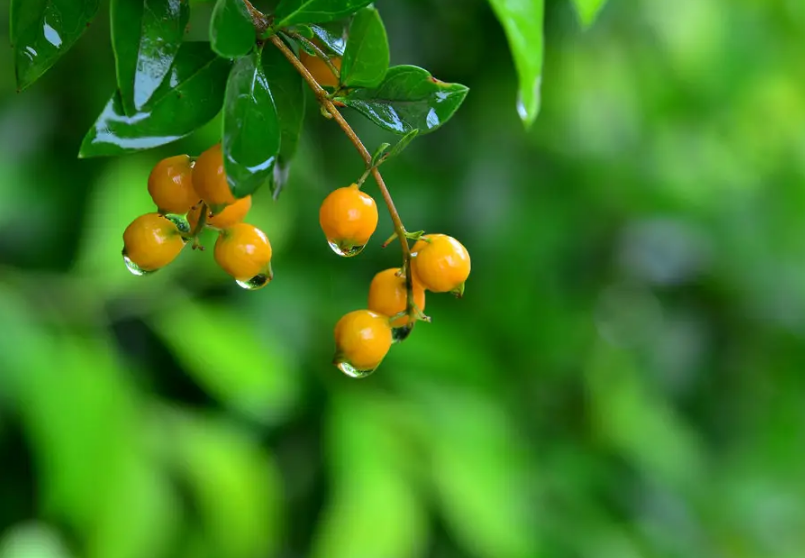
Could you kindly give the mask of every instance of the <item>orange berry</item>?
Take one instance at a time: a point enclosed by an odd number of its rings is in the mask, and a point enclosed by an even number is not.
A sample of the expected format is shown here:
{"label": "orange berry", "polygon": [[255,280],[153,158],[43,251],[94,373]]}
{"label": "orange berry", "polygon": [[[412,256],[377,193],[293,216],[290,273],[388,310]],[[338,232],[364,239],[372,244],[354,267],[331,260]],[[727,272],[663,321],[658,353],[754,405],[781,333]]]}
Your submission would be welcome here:
{"label": "orange berry", "polygon": [[[208,214],[206,222],[208,226],[220,229],[224,229],[243,221],[248,213],[252,205],[252,198],[250,195],[243,198],[239,199],[234,203],[225,207],[220,213],[212,216]],[[194,230],[198,222],[201,212],[201,205],[191,210],[187,215],[187,217],[191,230]]]}
{"label": "orange berry", "polygon": [[455,292],[459,295],[463,293],[463,286],[470,273],[471,267],[470,257],[465,247],[457,240],[449,236],[441,234],[425,235],[413,247],[412,269],[416,278],[425,289],[434,292]]}
{"label": "orange berry", "polygon": [[[316,56],[310,55],[302,49],[300,49],[299,59],[319,84],[323,86],[327,86],[335,88],[339,85],[338,79],[323,60]],[[332,54],[330,60],[337,70],[341,71],[341,57]]]}
{"label": "orange berry", "polygon": [[356,255],[366,244],[377,227],[378,219],[378,211],[374,198],[359,190],[355,183],[350,186],[339,188],[331,192],[322,203],[319,216],[320,220],[320,225],[328,241],[335,248],[345,255]]}
{"label": "orange berry", "polygon": [[186,214],[200,199],[194,189],[192,181],[192,163],[188,155],[179,155],[162,159],[153,168],[148,179],[148,191],[155,204],[161,213]]}
{"label": "orange berry", "polygon": [[157,213],[147,213],[136,218],[125,230],[123,234],[124,245],[123,254],[126,259],[137,267],[131,270],[136,273],[138,270],[143,272],[154,271],[168,265],[178,256],[185,244],[178,227],[170,220]]}
{"label": "orange berry", "polygon": [[344,372],[352,376],[358,377],[367,375],[379,365],[390,349],[392,342],[391,328],[387,317],[369,310],[358,310],[346,314],[337,323],[334,330],[336,349],[336,355],[333,362]]}
{"label": "orange berry", "polygon": [[199,198],[208,204],[213,212],[217,213],[226,205],[234,204],[236,200],[229,187],[224,169],[224,164],[221,144],[219,142],[205,151],[199,156],[193,168],[192,175],[193,184]]}
{"label": "orange berry", "polygon": [[239,281],[248,281],[260,275],[265,275],[267,280],[260,285],[267,283],[272,277],[270,266],[272,254],[272,249],[268,238],[263,231],[247,223],[237,223],[222,231],[216,242],[214,250],[214,257],[219,266],[232,277]]}
{"label": "orange berry", "polygon": [[[407,305],[406,279],[398,275],[400,268],[391,268],[378,273],[374,277],[370,285],[368,297],[368,306],[369,310],[391,317],[405,310]],[[425,289],[414,279],[413,286],[414,303],[421,312],[425,307]],[[400,327],[409,323],[410,318],[406,315],[392,321],[392,327]]]}

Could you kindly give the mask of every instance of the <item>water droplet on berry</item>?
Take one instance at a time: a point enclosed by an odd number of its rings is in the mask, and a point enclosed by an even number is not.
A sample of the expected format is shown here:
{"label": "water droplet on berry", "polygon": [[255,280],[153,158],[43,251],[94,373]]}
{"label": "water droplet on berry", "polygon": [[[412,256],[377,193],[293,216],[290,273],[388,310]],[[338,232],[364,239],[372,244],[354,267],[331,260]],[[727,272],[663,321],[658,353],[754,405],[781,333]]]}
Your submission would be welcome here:
{"label": "water droplet on berry", "polygon": [[188,234],[192,231],[188,221],[186,217],[182,215],[172,214],[164,214],[165,218],[169,220],[176,225],[180,232],[184,234]]}
{"label": "water droplet on berry", "polygon": [[392,343],[398,343],[404,341],[410,334],[413,329],[413,324],[406,324],[406,325],[394,327],[392,329]]}
{"label": "water droplet on berry", "polygon": [[342,246],[335,242],[328,240],[328,244],[334,252],[340,256],[345,257],[352,257],[357,255],[361,253],[364,249],[366,245],[357,245],[351,246],[347,248]]}
{"label": "water droplet on berry", "polygon": [[260,289],[268,284],[272,280],[267,273],[261,273],[248,280],[237,280],[236,283],[242,288],[248,290],[256,290]]}
{"label": "water droplet on berry", "polygon": [[129,272],[136,276],[144,276],[155,272],[158,270],[145,270],[140,267],[135,263],[123,252],[123,260],[125,265]]}
{"label": "water droplet on berry", "polygon": [[346,361],[336,363],[337,368],[347,375],[354,378],[364,378],[372,374],[377,368],[367,369],[360,369],[354,366],[350,363]]}

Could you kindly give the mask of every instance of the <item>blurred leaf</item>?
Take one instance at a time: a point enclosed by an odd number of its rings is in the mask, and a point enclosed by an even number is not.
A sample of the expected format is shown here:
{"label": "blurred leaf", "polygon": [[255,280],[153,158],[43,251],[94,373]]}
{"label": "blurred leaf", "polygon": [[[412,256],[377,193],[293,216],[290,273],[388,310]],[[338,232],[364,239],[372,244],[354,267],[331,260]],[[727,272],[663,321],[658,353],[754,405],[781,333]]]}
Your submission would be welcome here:
{"label": "blurred leaf", "polygon": [[[131,117],[125,115],[119,93],[114,94],[95,123],[84,138],[79,154],[81,158],[117,155],[153,148],[175,141],[189,134],[210,120],[220,111],[224,97],[226,79],[231,63],[216,56],[207,43],[183,43],[169,77],[161,86],[170,90],[150,109]],[[155,95],[160,96],[161,90]]]}
{"label": "blurred leaf", "polygon": [[311,25],[309,26],[316,38],[328,49],[339,56],[343,56],[346,46],[346,28],[342,22],[327,23],[329,24]]}
{"label": "blurred leaf", "polygon": [[371,166],[377,166],[378,163],[380,163],[387,151],[391,145],[384,142],[379,145],[372,156],[371,161]]}
{"label": "blurred leaf", "polygon": [[350,24],[347,45],[344,53],[340,75],[341,84],[348,87],[376,87],[382,82],[388,69],[390,57],[388,41],[385,28],[379,13],[374,7],[366,7],[356,13]]}
{"label": "blurred leaf", "polygon": [[276,22],[273,27],[277,29],[300,23],[322,23],[337,20],[354,13],[361,8],[371,3],[371,0],[281,0],[275,11]]}
{"label": "blurred leaf", "polygon": [[420,396],[423,406],[420,415],[424,423],[423,429],[429,437],[432,468],[439,504],[450,529],[463,548],[477,558],[534,558],[542,555],[538,525],[538,469],[527,449],[530,445],[518,436],[501,404],[482,396],[451,387],[449,399],[437,396],[441,391],[432,386],[421,386]]}
{"label": "blurred leaf", "polygon": [[17,86],[19,90],[25,89],[45,73],[61,56],[67,52],[84,32],[96,14],[100,3],[99,0],[10,0],[10,38],[14,52]]}
{"label": "blurred leaf", "polygon": [[434,131],[450,119],[466,97],[468,88],[463,85],[443,82],[432,77],[430,73],[419,67],[403,65],[390,67],[382,84],[376,89],[355,89],[345,96],[337,97],[337,100],[358,111],[381,127],[396,134],[404,135],[417,128],[422,134]]}
{"label": "blurred leaf", "polygon": [[54,528],[46,524],[37,522],[30,522],[13,526],[5,531],[0,539],[0,558],[68,558],[72,556],[62,538]]}
{"label": "blurred leaf", "polygon": [[301,76],[288,62],[277,48],[265,49],[262,56],[262,63],[276,109],[280,127],[280,149],[279,154],[270,185],[276,199],[288,178],[290,164],[296,152],[302,130],[305,108],[304,83]]}
{"label": "blurred leaf", "polygon": [[540,109],[540,92],[542,76],[543,54],[543,0],[489,0],[494,11],[506,34],[519,78],[519,91],[517,103],[518,114],[527,127],[533,123]]}
{"label": "blurred leaf", "polygon": [[588,27],[592,25],[600,11],[608,0],[573,0],[577,13],[581,22],[584,27]]}
{"label": "blurred leaf", "polygon": [[314,541],[311,556],[315,558],[328,558],[332,556],[348,556],[352,558],[414,558],[425,555],[428,525],[426,510],[405,468],[411,462],[413,448],[406,439],[406,434],[395,421],[395,412],[402,410],[386,407],[389,401],[370,391],[358,394],[335,394],[331,411],[327,416],[327,446],[330,451],[329,460],[332,470],[333,495],[326,507]]}
{"label": "blurred leaf", "polygon": [[[112,46],[115,56],[118,88],[124,113],[133,118],[160,98],[154,95],[168,76],[179,51],[189,16],[189,0],[111,0],[110,13]],[[167,93],[163,87],[161,94]]]}
{"label": "blurred leaf", "polygon": [[283,521],[281,512],[282,490],[281,477],[271,457],[263,452],[257,443],[232,425],[223,420],[174,409],[165,414],[164,445],[175,467],[192,494],[204,525],[203,532],[208,541],[209,555],[230,558],[253,558],[257,556],[274,556],[277,550]]}
{"label": "blurred leaf", "polygon": [[231,191],[237,199],[252,194],[270,178],[280,149],[281,125],[265,73],[261,64],[261,51],[255,51],[250,55],[237,59],[227,82],[223,124],[223,149],[225,170]]}
{"label": "blurred leaf", "polygon": [[213,50],[223,57],[230,58],[236,58],[246,55],[254,47],[256,38],[254,24],[243,0],[217,0],[210,23],[210,39]]}
{"label": "blurred leaf", "polygon": [[299,379],[286,351],[277,342],[263,336],[258,337],[250,324],[234,311],[210,306],[203,306],[189,300],[180,305],[154,315],[150,320],[150,324],[200,386],[222,403],[254,420],[270,423],[277,423],[286,418],[293,409],[299,395]]}

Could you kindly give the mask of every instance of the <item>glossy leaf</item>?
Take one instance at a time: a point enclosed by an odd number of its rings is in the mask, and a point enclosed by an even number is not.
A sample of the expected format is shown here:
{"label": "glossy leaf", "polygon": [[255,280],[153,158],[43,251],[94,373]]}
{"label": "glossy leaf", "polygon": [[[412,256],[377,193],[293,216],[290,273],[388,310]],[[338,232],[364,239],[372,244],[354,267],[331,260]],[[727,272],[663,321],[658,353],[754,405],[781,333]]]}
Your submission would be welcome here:
{"label": "glossy leaf", "polygon": [[468,89],[465,85],[443,82],[432,77],[430,73],[423,69],[415,66],[402,65],[390,67],[382,84],[375,89],[355,89],[346,96],[338,97],[337,100],[358,111],[381,127],[397,134],[404,135],[417,128],[422,135],[438,128],[451,118],[466,96]]}
{"label": "glossy leaf", "polygon": [[10,37],[14,54],[17,87],[21,90],[29,86],[45,73],[60,57],[69,50],[86,29],[96,14],[99,6],[99,0],[10,0]]}
{"label": "glossy leaf", "polygon": [[118,87],[125,113],[131,117],[156,101],[155,94],[169,73],[182,43],[183,34],[189,18],[189,0],[111,0],[110,12],[112,44],[115,56]]}
{"label": "glossy leaf", "polygon": [[490,0],[492,7],[506,34],[519,78],[519,89],[516,107],[521,119],[527,127],[531,125],[539,112],[543,59],[543,22],[544,0]]}
{"label": "glossy leaf", "polygon": [[330,51],[341,56],[343,55],[346,47],[346,27],[340,22],[335,23],[316,25],[310,25],[309,28],[317,39]]}
{"label": "glossy leaf", "polygon": [[366,7],[356,13],[349,27],[348,40],[344,54],[340,75],[342,85],[350,87],[376,87],[382,82],[388,69],[390,58],[388,41],[385,28],[378,11],[372,7]]}
{"label": "glossy leaf", "polygon": [[157,93],[163,97],[150,109],[129,117],[125,115],[119,91],[114,94],[93,126],[83,140],[79,156],[86,157],[117,155],[156,147],[182,138],[210,120],[220,111],[224,98],[226,78],[232,63],[216,56],[207,43],[192,42],[183,44],[167,79]]}
{"label": "glossy leaf", "polygon": [[601,9],[602,9],[607,0],[573,0],[577,13],[582,24],[585,28],[591,26],[594,22]]}
{"label": "glossy leaf", "polygon": [[227,82],[223,124],[223,148],[225,169],[230,188],[234,196],[238,198],[251,194],[272,177],[275,164],[280,150],[281,126],[266,76],[261,63],[261,51],[256,51],[251,55],[237,59]]}
{"label": "glossy leaf", "polygon": [[218,0],[215,6],[210,23],[210,39],[212,47],[219,55],[229,58],[235,58],[246,55],[254,46],[256,38],[254,24],[243,0]]}
{"label": "glossy leaf", "polygon": [[278,49],[271,48],[264,50],[262,57],[262,65],[268,80],[269,86],[276,109],[280,127],[280,150],[276,165],[269,184],[276,199],[288,178],[291,162],[296,152],[301,132],[305,108],[305,86],[300,74],[290,65]]}
{"label": "glossy leaf", "polygon": [[277,29],[300,23],[319,23],[337,20],[352,14],[371,3],[371,0],[281,0],[275,11],[275,18],[276,22],[274,26]]}

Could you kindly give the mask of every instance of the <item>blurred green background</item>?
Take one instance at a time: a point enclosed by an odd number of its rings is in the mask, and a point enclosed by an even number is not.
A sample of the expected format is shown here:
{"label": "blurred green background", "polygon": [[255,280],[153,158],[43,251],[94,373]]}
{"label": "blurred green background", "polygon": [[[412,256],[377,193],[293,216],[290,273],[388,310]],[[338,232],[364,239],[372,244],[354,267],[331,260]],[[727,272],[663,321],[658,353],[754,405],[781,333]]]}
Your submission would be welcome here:
{"label": "blurred green background", "polygon": [[[249,220],[267,231],[274,247],[275,282],[254,294],[237,288],[206,254],[186,250],[171,267],[145,279],[129,275],[120,258],[122,230],[139,214],[151,210],[145,182],[151,166],[164,155],[200,152],[217,140],[218,120],[179,144],[125,158],[77,160],[79,143],[115,86],[106,7],[84,37],[43,79],[21,95],[15,92],[10,48],[0,55],[0,558],[638,558],[642,557],[801,558],[805,553],[805,69],[802,63],[805,4],[799,0],[611,0],[589,32],[581,31],[569,1],[548,1],[542,114],[527,134],[515,112],[516,79],[505,38],[489,7],[480,0],[377,0],[389,31],[393,63],[420,64],[442,80],[464,82],[472,91],[453,120],[383,168],[408,229],[448,233],[464,241],[474,261],[465,299],[433,295],[426,302],[433,324],[421,324],[370,379],[354,381],[331,367],[332,327],[340,315],[363,306],[373,273],[399,264],[399,251],[378,246],[392,230],[387,215],[363,256],[347,261],[331,253],[317,224],[318,206],[328,191],[358,178],[363,164],[337,127],[311,109],[290,184],[277,203],[260,191]],[[389,138],[357,114],[348,115],[370,148]],[[203,36],[209,4],[194,5],[195,33]],[[0,43],[8,44],[6,2],[0,8]]]}

